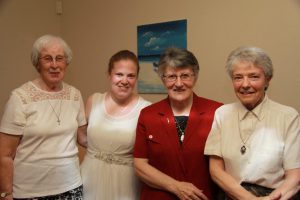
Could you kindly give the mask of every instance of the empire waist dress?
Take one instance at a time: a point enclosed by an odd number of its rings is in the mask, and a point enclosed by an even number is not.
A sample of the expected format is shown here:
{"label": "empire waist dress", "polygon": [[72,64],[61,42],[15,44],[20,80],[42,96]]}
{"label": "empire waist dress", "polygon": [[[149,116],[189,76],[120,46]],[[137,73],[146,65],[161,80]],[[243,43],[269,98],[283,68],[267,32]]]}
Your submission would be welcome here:
{"label": "empire waist dress", "polygon": [[81,172],[83,180],[84,194],[84,200],[134,200],[139,198],[139,186],[138,181],[134,173],[132,152],[135,139],[135,133],[138,117],[141,109],[150,104],[150,103],[139,97],[138,101],[134,107],[128,114],[118,117],[114,117],[107,114],[104,104],[106,94],[97,93],[93,95],[93,100],[91,112],[89,118],[87,133],[88,141],[87,153],[81,166]]}

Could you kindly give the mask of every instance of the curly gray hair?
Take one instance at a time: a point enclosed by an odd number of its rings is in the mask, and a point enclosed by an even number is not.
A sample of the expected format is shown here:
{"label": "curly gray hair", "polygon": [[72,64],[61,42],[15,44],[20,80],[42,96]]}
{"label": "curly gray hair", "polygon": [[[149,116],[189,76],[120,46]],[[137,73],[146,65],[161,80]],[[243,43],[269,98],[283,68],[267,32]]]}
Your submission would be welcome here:
{"label": "curly gray hair", "polygon": [[33,65],[33,66],[37,67],[40,55],[41,50],[48,47],[50,45],[54,44],[59,44],[63,50],[66,58],[66,62],[68,66],[71,62],[72,58],[72,51],[68,45],[61,37],[50,35],[43,35],[36,40],[33,45],[31,55],[31,61]]}
{"label": "curly gray hair", "polygon": [[225,67],[228,74],[229,74],[231,78],[233,74],[233,65],[238,62],[244,61],[249,62],[256,66],[256,67],[260,67],[263,69],[264,73],[267,78],[272,78],[273,76],[273,65],[271,60],[267,53],[263,50],[261,48],[248,46],[242,46],[232,51],[229,55]]}

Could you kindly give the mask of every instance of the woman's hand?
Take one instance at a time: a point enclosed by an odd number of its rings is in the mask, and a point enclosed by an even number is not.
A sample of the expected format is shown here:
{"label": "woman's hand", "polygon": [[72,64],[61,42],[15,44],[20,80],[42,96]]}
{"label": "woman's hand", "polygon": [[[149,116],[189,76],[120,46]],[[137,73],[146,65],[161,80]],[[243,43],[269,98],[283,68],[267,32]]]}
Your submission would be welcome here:
{"label": "woman's hand", "polygon": [[9,195],[5,196],[7,197],[1,198],[0,199],[3,200],[13,200],[13,195],[11,194]]}
{"label": "woman's hand", "polygon": [[178,181],[153,167],[148,163],[148,159],[138,158],[134,158],[134,163],[135,171],[139,178],[145,183],[151,187],[168,191],[174,194],[181,200],[208,200],[208,199],[203,193],[203,192],[196,187],[191,183]]}
{"label": "woman's hand", "polygon": [[260,197],[256,197],[252,200],[279,200],[281,198],[281,194],[279,193],[275,194],[271,194],[268,196]]}
{"label": "woman's hand", "polygon": [[208,199],[201,190],[196,187],[191,183],[185,182],[177,182],[177,183],[174,189],[174,192],[180,200],[208,200]]}

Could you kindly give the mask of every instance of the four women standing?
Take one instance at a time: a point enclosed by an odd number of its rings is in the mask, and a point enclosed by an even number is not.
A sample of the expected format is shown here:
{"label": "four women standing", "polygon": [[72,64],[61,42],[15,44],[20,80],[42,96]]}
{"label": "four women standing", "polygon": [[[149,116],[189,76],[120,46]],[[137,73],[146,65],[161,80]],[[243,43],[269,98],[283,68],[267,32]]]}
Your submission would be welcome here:
{"label": "four women standing", "polygon": [[[299,114],[295,110],[272,101],[265,94],[273,74],[272,62],[264,50],[254,47],[239,48],[231,53],[227,62],[227,69],[232,79],[235,91],[240,102],[220,107],[221,103],[197,96],[193,91],[198,77],[199,67],[198,61],[192,53],[183,49],[169,48],[161,55],[158,72],[168,93],[168,98],[152,105],[134,93],[139,70],[138,60],[134,53],[127,50],[119,51],[111,57],[108,69],[109,91],[105,93],[96,93],[89,97],[86,107],[87,127],[81,94],[77,89],[63,82],[65,71],[72,59],[71,48],[59,37],[44,35],[33,44],[31,59],[40,76],[36,79],[28,82],[13,91],[5,109],[0,128],[0,199],[83,199],[81,175],[83,180],[84,199],[92,200],[103,199],[115,200],[154,199],[166,200],[179,199],[215,199],[212,182],[209,175],[207,159],[204,155],[204,147],[217,108],[216,115],[205,149],[205,154],[210,155],[210,171],[213,179],[228,195],[222,199],[282,199],[299,198],[300,161],[299,148],[300,144]],[[81,167],[80,177],[76,143],[76,133],[80,144],[88,149]],[[140,194],[138,181],[134,173],[134,168],[137,176],[143,181]]]}

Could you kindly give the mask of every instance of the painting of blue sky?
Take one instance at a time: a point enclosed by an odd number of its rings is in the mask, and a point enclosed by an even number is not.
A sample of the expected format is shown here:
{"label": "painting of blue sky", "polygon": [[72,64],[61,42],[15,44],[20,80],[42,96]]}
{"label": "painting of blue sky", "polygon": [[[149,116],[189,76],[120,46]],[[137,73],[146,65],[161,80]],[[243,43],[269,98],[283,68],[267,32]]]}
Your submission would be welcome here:
{"label": "painting of blue sky", "polygon": [[138,92],[141,93],[166,93],[166,92],[157,73],[157,65],[160,55],[167,47],[174,46],[181,48],[187,48],[187,20],[179,20],[175,21],[152,24],[137,26],[138,52],[138,57],[141,68],[138,84]]}

